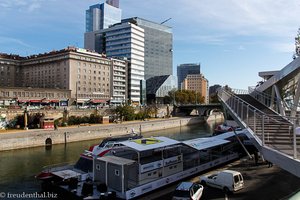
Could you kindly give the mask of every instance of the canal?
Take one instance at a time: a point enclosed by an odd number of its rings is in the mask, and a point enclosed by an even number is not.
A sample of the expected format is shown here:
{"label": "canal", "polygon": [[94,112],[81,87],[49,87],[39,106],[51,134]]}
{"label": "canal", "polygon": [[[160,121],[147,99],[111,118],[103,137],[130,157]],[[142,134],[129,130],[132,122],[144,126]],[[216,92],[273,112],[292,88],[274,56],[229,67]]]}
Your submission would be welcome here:
{"label": "canal", "polygon": [[[43,147],[32,148],[0,152],[0,193],[5,193],[22,194],[23,192],[28,193],[32,193],[40,191],[40,184],[35,180],[34,176],[40,172],[44,166],[65,163],[75,163],[83,151],[91,146],[100,142],[102,140],[91,140],[89,141],[85,141],[66,144],[68,145],[53,145],[51,149],[46,149]],[[146,137],[153,136],[164,136],[179,140],[184,140],[197,138],[211,136],[216,125],[222,122],[210,122],[192,126],[188,126],[158,131],[143,133],[141,134]]]}

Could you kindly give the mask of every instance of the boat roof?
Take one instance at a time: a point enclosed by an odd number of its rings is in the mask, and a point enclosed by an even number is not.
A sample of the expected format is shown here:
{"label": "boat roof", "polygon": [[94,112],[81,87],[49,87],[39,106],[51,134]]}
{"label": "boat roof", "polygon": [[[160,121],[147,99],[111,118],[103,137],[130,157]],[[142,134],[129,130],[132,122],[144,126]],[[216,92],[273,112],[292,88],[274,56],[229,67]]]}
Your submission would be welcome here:
{"label": "boat roof", "polygon": [[158,137],[142,138],[141,139],[131,140],[120,142],[122,144],[125,146],[126,146],[140,152],[143,151],[155,149],[178,144],[182,143],[176,140],[161,136]]}
{"label": "boat roof", "polygon": [[73,177],[77,177],[81,175],[81,174],[72,170],[66,169],[68,170],[63,170],[59,171],[51,172],[53,174],[64,179],[68,179]]}
{"label": "boat roof", "polygon": [[105,156],[103,157],[98,157],[95,159],[99,160],[115,164],[122,165],[130,164],[136,162],[136,161],[120,157],[114,156]]}
{"label": "boat roof", "polygon": [[[213,138],[222,139],[226,139],[231,137],[235,135],[236,134],[232,131],[224,133],[211,137]],[[239,131],[235,131],[237,135],[242,134],[240,133],[244,133],[244,130],[243,129]]]}
{"label": "boat roof", "polygon": [[219,139],[215,137],[210,137],[206,138],[200,138],[184,141],[182,142],[185,144],[189,146],[198,150],[201,150],[216,146],[221,145],[227,143],[231,142],[230,141],[223,139]]}

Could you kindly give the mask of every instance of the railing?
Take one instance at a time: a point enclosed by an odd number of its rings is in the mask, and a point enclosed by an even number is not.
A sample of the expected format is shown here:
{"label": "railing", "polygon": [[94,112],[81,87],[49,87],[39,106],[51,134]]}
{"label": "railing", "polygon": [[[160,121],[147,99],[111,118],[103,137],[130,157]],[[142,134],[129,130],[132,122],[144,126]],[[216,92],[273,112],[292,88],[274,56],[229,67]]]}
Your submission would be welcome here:
{"label": "railing", "polygon": [[[250,129],[252,133],[258,142],[262,146],[266,145],[274,148],[269,141],[269,137],[268,130],[265,125],[276,125],[285,126],[289,128],[290,134],[292,140],[291,144],[293,147],[292,152],[293,152],[292,156],[297,159],[297,149],[295,128],[294,124],[284,119],[279,115],[273,114],[275,115],[267,114],[265,113],[235,95],[236,93],[241,94],[248,94],[242,90],[227,90],[223,88],[219,88],[218,95],[221,102],[226,105],[227,109],[229,109],[238,119],[242,123],[244,127]],[[279,149],[275,149],[286,154],[288,152],[284,152]],[[266,142],[267,139],[267,144]]]}
{"label": "railing", "polygon": [[[264,92],[260,92],[254,89],[256,88],[252,87],[249,87],[248,90],[248,92],[251,96],[264,105],[278,112],[279,107],[278,109],[279,104],[281,104],[285,112],[290,111],[294,110],[292,109],[300,110],[300,104],[298,104],[296,105],[290,102],[288,103],[285,101],[275,97],[273,98],[272,97],[272,96]],[[276,109],[272,108],[273,105],[277,105]],[[299,115],[297,115],[298,117],[299,119]],[[273,99],[273,103],[272,100],[272,98]],[[235,93],[238,94],[240,93]]]}

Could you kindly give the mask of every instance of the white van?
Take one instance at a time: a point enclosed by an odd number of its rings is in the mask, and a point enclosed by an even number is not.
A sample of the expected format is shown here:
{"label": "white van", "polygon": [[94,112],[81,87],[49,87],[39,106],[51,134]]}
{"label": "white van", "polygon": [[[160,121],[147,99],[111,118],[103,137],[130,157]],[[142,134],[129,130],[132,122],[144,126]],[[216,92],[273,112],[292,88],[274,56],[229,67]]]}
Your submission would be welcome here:
{"label": "white van", "polygon": [[219,172],[209,175],[204,176],[200,176],[200,182],[203,186],[207,185],[213,187],[221,189],[226,193],[230,192],[234,192],[244,188],[244,183],[242,174],[240,172],[231,170],[226,170]]}

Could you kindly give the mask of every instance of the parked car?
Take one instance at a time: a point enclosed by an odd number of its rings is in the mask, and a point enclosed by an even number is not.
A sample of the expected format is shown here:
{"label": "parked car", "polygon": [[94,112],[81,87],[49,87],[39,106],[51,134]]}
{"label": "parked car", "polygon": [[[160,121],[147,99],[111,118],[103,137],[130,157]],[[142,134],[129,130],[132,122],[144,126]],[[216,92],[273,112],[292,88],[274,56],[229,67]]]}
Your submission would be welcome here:
{"label": "parked car", "polygon": [[242,174],[240,172],[231,170],[226,170],[219,172],[209,175],[204,176],[200,176],[200,183],[204,186],[208,185],[209,186],[221,189],[226,193],[230,192],[234,192],[244,188],[244,182]]}
{"label": "parked car", "polygon": [[177,186],[172,199],[175,200],[198,200],[201,198],[203,191],[203,186],[199,184],[191,182],[182,182]]}

